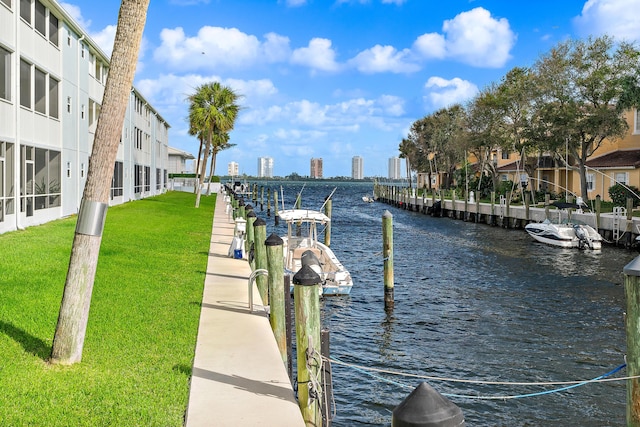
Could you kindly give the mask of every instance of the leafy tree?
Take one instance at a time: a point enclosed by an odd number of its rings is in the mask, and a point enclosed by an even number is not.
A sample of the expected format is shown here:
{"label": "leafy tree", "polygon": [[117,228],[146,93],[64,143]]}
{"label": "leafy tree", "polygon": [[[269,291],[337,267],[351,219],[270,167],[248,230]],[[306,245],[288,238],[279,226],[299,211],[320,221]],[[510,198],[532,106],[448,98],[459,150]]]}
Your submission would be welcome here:
{"label": "leafy tree", "polygon": [[[624,95],[629,83],[638,72],[638,50],[631,44],[623,42],[615,46],[612,37],[603,36],[586,40],[569,40],[561,43],[539,59],[535,66],[536,96],[537,107],[533,116],[530,137],[540,149],[553,152],[561,162],[565,162],[568,154],[576,163],[580,178],[582,198],[587,201],[586,169],[585,164],[605,140],[614,141],[625,136],[629,128],[623,114],[627,104],[618,102]],[[567,166],[574,168],[574,163]]]}
{"label": "leafy tree", "polygon": [[630,197],[633,201],[633,207],[640,205],[640,200],[637,195],[640,191],[637,187],[631,186],[625,186],[620,184],[616,184],[608,189],[609,195],[615,206],[626,206],[626,200]]}
{"label": "leafy tree", "polygon": [[[150,0],[122,0],[120,8],[113,50],[100,113],[98,120],[93,148],[89,163],[87,179],[84,190],[64,290],[62,301],[52,347],[51,362],[57,364],[73,364],[81,361],[92,292],[102,237],[102,230],[92,230],[86,234],[82,224],[97,221],[103,226],[106,215],[114,166],[133,80],[148,7]],[[101,217],[97,219],[88,213],[96,210]]]}

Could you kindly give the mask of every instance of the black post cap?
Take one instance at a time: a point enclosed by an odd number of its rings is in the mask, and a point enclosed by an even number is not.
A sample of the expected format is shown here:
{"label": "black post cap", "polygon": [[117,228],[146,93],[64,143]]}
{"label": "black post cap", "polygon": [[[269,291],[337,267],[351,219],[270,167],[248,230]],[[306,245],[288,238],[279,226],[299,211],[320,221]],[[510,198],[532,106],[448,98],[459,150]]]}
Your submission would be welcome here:
{"label": "black post cap", "polygon": [[320,284],[322,280],[320,276],[308,265],[304,265],[293,277],[293,281],[294,285],[311,286],[315,285]]}
{"label": "black post cap", "polygon": [[256,213],[252,210],[249,210],[246,215],[249,218],[257,218],[257,217]]}
{"label": "black post cap", "polygon": [[266,226],[266,221],[263,219],[259,217],[254,221],[254,228],[260,226]]}
{"label": "black post cap", "polygon": [[[281,237],[274,233],[272,233],[265,241],[265,245],[268,246],[278,246],[278,245],[282,246],[284,242],[283,241]],[[257,219],[256,222],[258,221]],[[255,227],[255,222],[254,225]]]}
{"label": "black post cap", "polygon": [[393,410],[391,427],[458,427],[466,425],[461,409],[426,383],[422,382]]}

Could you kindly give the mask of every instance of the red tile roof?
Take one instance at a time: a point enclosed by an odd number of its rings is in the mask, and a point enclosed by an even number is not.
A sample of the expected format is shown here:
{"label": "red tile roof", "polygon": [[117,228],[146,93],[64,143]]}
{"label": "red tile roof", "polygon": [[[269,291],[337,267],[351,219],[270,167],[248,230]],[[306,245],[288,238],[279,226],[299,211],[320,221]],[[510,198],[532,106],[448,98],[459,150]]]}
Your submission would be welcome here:
{"label": "red tile roof", "polygon": [[630,150],[626,151],[615,151],[596,158],[591,159],[586,162],[586,166],[593,168],[627,168],[631,167],[636,168],[640,168],[640,150]]}

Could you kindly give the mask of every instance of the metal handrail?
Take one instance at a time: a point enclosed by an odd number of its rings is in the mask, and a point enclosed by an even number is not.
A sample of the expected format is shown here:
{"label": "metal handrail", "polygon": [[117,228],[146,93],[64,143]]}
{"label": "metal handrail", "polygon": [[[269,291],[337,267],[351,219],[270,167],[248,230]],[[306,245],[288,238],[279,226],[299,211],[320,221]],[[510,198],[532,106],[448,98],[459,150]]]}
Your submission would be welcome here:
{"label": "metal handrail", "polygon": [[249,309],[250,313],[253,312],[253,284],[258,276],[262,275],[266,275],[268,274],[268,270],[264,269],[255,269],[251,274],[249,278],[248,285],[248,301]]}

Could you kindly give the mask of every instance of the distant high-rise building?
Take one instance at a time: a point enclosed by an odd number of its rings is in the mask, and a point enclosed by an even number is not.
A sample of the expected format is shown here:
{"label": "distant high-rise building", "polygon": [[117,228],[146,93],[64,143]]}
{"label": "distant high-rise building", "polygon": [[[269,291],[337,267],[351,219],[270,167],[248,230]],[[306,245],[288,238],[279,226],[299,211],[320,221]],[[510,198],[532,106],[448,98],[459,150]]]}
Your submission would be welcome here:
{"label": "distant high-rise building", "polygon": [[228,164],[228,175],[232,177],[234,176],[238,176],[239,167],[237,162],[236,162],[233,161]]}
{"label": "distant high-rise building", "polygon": [[355,179],[363,179],[363,158],[359,156],[354,156],[352,159],[352,178]]}
{"label": "distant high-rise building", "polygon": [[389,158],[388,169],[388,178],[393,179],[400,179],[401,177],[401,162],[400,158],[396,157],[391,157],[393,158]]}
{"label": "distant high-rise building", "polygon": [[310,177],[315,179],[319,179],[323,177],[323,159],[321,158],[312,158],[310,164]]}
{"label": "distant high-rise building", "polygon": [[258,159],[257,176],[260,177],[273,178],[273,166],[274,162],[272,157],[259,157]]}

